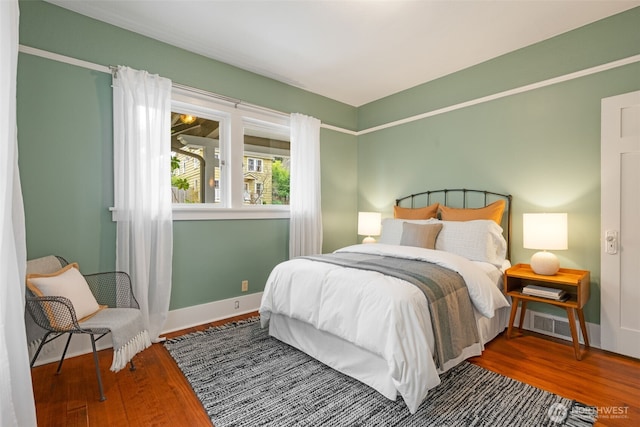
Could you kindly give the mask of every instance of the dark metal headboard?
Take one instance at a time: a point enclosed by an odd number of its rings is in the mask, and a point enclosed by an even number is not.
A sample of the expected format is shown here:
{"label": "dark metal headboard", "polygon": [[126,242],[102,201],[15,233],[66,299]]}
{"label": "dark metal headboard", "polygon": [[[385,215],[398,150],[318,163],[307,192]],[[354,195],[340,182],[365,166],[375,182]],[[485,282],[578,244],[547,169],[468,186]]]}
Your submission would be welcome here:
{"label": "dark metal headboard", "polygon": [[[501,224],[507,245],[507,259],[510,259],[511,248],[512,212],[511,206],[512,196],[505,194],[482,190],[462,189],[443,189],[426,191],[409,195],[395,200],[398,207],[404,202],[405,206],[413,208],[427,206],[437,202],[445,206],[461,208],[475,208],[484,207],[498,200],[505,200],[506,204],[505,211]],[[406,206],[408,201],[410,206]]]}

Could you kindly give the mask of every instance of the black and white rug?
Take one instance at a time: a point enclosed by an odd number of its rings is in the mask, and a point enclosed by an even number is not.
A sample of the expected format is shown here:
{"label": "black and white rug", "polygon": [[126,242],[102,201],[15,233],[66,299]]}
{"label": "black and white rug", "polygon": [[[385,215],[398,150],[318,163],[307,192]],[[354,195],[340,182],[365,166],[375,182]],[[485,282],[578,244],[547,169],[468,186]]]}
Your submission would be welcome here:
{"label": "black and white rug", "polygon": [[511,379],[465,362],[443,375],[441,384],[429,394],[416,413],[411,415],[400,397],[395,402],[387,399],[369,387],[329,368],[297,350],[269,336],[266,329],[261,329],[257,318],[182,336],[168,341],[164,344],[190,383],[216,427],[237,426],[400,426],[404,427],[443,426],[593,426],[596,414],[595,409]]}

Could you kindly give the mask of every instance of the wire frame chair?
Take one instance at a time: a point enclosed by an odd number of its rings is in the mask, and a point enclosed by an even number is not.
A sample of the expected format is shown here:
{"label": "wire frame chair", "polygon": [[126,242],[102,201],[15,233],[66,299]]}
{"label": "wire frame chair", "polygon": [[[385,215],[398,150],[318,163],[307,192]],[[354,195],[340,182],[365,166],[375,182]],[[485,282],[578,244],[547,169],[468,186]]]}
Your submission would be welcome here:
{"label": "wire frame chair", "polygon": [[[106,400],[104,394],[98,355],[96,348],[96,342],[107,334],[111,332],[109,328],[86,328],[81,325],[71,302],[68,298],[59,296],[36,296],[27,287],[26,307],[35,323],[46,331],[31,361],[32,368],[44,345],[49,343],[64,335],[69,334],[55,374],[60,374],[61,370],[71,339],[74,334],[86,334],[90,336],[100,397],[100,401]],[[84,276],[98,304],[113,308],[134,308],[139,309],[139,305],[134,295],[130,278],[126,272],[105,272],[86,275]],[[56,255],[62,267],[68,265],[68,261]],[[131,359],[130,364],[130,370],[134,372],[135,366]],[[56,319],[55,325],[50,321],[51,317]]]}

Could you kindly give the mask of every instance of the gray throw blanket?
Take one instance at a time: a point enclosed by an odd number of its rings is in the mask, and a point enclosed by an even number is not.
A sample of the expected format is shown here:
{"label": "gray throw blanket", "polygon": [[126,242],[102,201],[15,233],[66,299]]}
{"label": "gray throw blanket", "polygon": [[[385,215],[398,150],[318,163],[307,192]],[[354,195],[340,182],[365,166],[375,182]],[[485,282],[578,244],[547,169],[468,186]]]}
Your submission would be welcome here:
{"label": "gray throw blanket", "polygon": [[151,342],[147,331],[144,327],[144,323],[140,310],[129,308],[107,308],[100,311],[90,318],[78,324],[85,328],[107,328],[111,330],[111,334],[114,352],[111,367],[111,371],[117,372],[125,367],[132,358],[139,352],[151,346]]}
{"label": "gray throw blanket", "polygon": [[435,264],[423,261],[368,254],[348,253],[335,253],[322,255],[301,257],[314,261],[324,262],[351,268],[374,271],[404,280],[416,286],[424,293],[428,302],[435,340],[434,359],[436,365],[440,370],[448,360],[452,360],[459,356],[464,348],[479,342],[479,335],[468,290],[463,279],[458,273]]}

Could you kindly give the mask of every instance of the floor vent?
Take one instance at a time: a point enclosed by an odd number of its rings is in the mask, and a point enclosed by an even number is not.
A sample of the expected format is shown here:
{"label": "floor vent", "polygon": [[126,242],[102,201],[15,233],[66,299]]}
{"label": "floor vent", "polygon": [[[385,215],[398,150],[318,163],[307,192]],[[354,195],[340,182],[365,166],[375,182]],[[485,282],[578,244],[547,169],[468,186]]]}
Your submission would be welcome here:
{"label": "floor vent", "polygon": [[[570,327],[568,320],[542,313],[535,312],[531,312],[533,316],[530,326],[532,330],[544,334],[564,339],[572,340]],[[579,339],[582,343],[582,337],[580,332],[578,329]]]}

